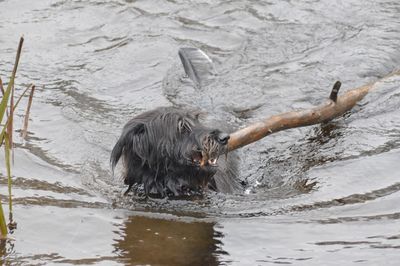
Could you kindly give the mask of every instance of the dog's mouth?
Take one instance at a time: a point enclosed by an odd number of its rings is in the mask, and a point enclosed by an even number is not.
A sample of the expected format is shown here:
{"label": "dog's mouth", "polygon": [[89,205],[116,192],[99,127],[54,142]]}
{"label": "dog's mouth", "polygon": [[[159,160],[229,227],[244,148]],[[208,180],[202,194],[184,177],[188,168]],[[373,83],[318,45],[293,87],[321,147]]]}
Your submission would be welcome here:
{"label": "dog's mouth", "polygon": [[214,132],[205,135],[200,138],[202,140],[198,144],[193,146],[189,157],[191,161],[191,164],[201,167],[218,167],[218,159],[220,154],[224,153],[223,151],[227,144],[227,140],[229,139],[229,135],[216,132]]}
{"label": "dog's mouth", "polygon": [[206,166],[211,166],[215,167],[219,165],[217,163],[218,161],[218,157],[211,156],[205,152],[203,151],[194,151],[191,158],[193,164],[203,167]]}

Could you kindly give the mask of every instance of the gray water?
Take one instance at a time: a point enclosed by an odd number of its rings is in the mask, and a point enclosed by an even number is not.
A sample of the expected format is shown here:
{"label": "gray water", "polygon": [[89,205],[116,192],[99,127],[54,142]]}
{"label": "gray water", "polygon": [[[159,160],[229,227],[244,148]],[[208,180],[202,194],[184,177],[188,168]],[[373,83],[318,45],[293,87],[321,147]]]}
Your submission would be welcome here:
{"label": "gray water", "polygon": [[[206,112],[210,121],[223,121],[233,128],[239,128],[274,114],[318,105],[326,99],[334,82],[340,79],[343,91],[378,79],[400,67],[400,2],[394,0],[244,1],[189,1],[173,0],[117,1],[55,1],[2,0],[0,4],[0,75],[5,81],[11,72],[19,37],[24,34],[25,42],[17,77],[18,93],[30,83],[37,85],[27,141],[16,137],[15,160],[13,175],[14,219],[18,224],[10,240],[0,246],[2,263],[12,265],[264,265],[282,264],[303,265],[400,265],[400,76],[395,76],[377,84],[376,89],[351,111],[327,124],[283,131],[239,150],[241,178],[249,183],[245,193],[238,195],[209,194],[201,201],[146,200],[122,195],[125,189],[119,177],[110,177],[109,154],[125,122],[132,116],[159,106],[191,106]],[[202,48],[214,61],[218,75],[213,83],[198,91],[184,75],[176,53],[181,46]],[[1,166],[1,195],[7,194],[4,166]],[[21,128],[23,110],[19,109],[16,128]]]}

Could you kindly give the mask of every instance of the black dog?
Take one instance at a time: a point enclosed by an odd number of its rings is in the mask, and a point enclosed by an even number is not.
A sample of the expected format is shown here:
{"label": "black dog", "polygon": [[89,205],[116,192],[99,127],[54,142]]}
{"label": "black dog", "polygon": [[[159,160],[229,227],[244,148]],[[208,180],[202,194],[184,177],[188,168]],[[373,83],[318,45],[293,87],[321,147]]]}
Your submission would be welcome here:
{"label": "black dog", "polygon": [[202,125],[197,114],[193,112],[179,110],[171,107],[157,109],[143,113],[135,117],[124,126],[122,134],[112,151],[111,162],[113,171],[122,156],[124,168],[124,183],[129,186],[127,192],[133,187],[144,191],[145,195],[158,196],[176,196],[200,194],[206,189],[210,189],[227,193],[234,192],[240,186],[237,180],[237,168],[234,155],[226,156],[219,156],[227,153],[227,143],[230,136],[217,129],[211,129]]}

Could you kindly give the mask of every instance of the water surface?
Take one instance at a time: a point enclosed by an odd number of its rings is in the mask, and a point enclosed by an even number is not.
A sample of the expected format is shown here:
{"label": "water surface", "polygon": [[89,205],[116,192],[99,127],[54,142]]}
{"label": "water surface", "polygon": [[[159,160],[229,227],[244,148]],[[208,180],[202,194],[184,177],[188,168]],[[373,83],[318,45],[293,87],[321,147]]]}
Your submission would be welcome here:
{"label": "water surface", "polygon": [[[37,86],[27,141],[16,138],[14,177],[14,217],[18,224],[9,241],[0,247],[3,262],[12,265],[91,265],[271,265],[278,264],[313,265],[397,265],[400,258],[400,77],[393,77],[377,84],[376,89],[351,111],[327,124],[281,132],[241,149],[240,177],[249,184],[246,193],[238,195],[209,194],[202,200],[192,201],[148,200],[123,196],[124,187],[119,177],[110,177],[109,154],[121,131],[123,124],[133,115],[160,106],[196,107],[208,114],[207,121],[221,121],[233,128],[239,128],[276,113],[315,106],[326,99],[334,82],[341,79],[343,91],[375,80],[400,68],[400,2],[391,0],[311,1],[191,1],[171,0],[117,1],[54,0],[50,1],[4,0],[0,2],[0,76],[5,80],[11,72],[19,36],[24,34],[25,42],[17,78],[18,92],[33,81]],[[218,75],[213,83],[199,90],[185,77],[177,55],[179,47],[200,47],[213,59]],[[1,195],[6,195],[5,170],[1,168]],[[20,129],[22,117],[15,127]]]}

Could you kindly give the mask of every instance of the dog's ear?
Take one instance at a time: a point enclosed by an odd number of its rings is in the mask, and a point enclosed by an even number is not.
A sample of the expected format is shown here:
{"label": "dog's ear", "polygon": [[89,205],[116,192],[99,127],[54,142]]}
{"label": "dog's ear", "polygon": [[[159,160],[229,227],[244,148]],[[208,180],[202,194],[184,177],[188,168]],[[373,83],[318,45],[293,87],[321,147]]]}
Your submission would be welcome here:
{"label": "dog's ear", "polygon": [[192,132],[192,128],[194,124],[192,120],[182,117],[178,120],[178,132],[181,134],[188,133]]}
{"label": "dog's ear", "polygon": [[124,149],[130,145],[135,142],[140,142],[141,138],[138,137],[144,133],[145,133],[145,126],[142,122],[137,124],[128,124],[124,129],[123,133],[115,145],[112,151],[110,159],[112,171],[113,173],[115,167],[122,155]]}
{"label": "dog's ear", "polygon": [[137,123],[126,129],[124,141],[126,146],[127,145],[141,146],[140,144],[143,140],[143,138],[146,138],[146,128],[145,124],[141,123]]}
{"label": "dog's ear", "polygon": [[143,123],[139,123],[137,124],[133,127],[130,129],[130,133],[133,134],[143,134],[145,131],[145,125]]}

